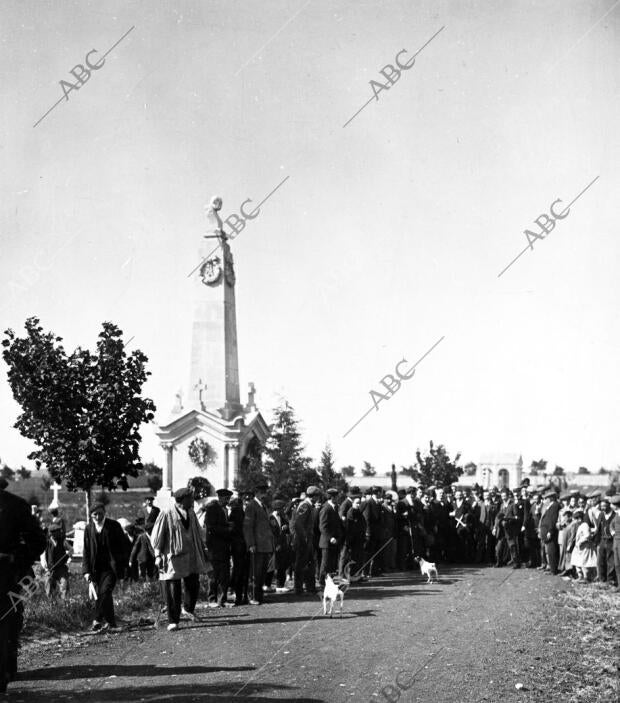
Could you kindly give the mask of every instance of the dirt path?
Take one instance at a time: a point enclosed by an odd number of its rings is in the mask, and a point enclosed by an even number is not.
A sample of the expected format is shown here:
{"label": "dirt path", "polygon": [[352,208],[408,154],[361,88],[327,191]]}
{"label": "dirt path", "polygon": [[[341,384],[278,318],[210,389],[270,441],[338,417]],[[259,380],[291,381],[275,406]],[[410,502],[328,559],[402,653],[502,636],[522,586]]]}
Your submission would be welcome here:
{"label": "dirt path", "polygon": [[552,700],[544,686],[546,659],[553,633],[548,614],[554,593],[566,587],[563,581],[531,570],[485,569],[451,567],[442,569],[441,583],[428,585],[416,574],[394,574],[352,587],[346,595],[344,618],[323,618],[319,599],[297,598],[291,595],[271,596],[264,606],[212,611],[201,609],[204,621],[169,634],[164,628],[82,637],[72,644],[26,652],[20,664],[20,680],[13,685],[9,700],[27,703],[66,701],[80,703],[106,701],[225,701],[241,699],[248,701],[401,701],[473,703]]}

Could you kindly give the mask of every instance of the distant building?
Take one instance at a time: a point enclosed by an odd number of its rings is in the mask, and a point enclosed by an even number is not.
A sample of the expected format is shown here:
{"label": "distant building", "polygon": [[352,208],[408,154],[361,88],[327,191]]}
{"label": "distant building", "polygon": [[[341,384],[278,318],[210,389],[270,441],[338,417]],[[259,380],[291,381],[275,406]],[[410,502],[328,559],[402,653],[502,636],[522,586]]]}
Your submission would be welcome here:
{"label": "distant building", "polygon": [[472,485],[476,483],[485,489],[490,488],[495,486],[501,489],[505,487],[512,489],[518,488],[522,481],[523,465],[522,455],[514,453],[490,453],[482,455],[478,464],[475,477],[464,477],[471,480],[463,481],[464,476],[459,479],[459,483]]}

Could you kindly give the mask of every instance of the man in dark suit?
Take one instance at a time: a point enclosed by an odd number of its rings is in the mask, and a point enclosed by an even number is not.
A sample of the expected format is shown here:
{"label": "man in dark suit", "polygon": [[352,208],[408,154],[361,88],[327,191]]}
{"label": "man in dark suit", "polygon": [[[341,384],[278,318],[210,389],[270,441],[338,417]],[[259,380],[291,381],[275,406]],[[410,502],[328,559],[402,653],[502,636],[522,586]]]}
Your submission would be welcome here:
{"label": "man in dark suit", "polygon": [[[22,600],[17,601],[14,596],[10,598],[9,592],[17,593],[21,596],[22,590],[27,588],[25,581],[29,578],[33,584],[32,563],[42,554],[46,546],[46,537],[37,519],[32,514],[27,502],[6,490],[8,483],[4,478],[0,479],[0,616],[5,621],[8,650],[8,660],[4,680],[0,680],[0,694],[6,690],[8,682],[13,680],[17,672],[17,658],[19,643],[19,637],[23,624],[24,605]],[[27,590],[22,595],[27,596]]]}
{"label": "man in dark suit", "polygon": [[148,533],[151,531],[160,512],[160,508],[154,505],[154,500],[152,496],[148,496],[144,499],[143,503],[145,522],[145,529]]}
{"label": "man in dark suit", "polygon": [[306,491],[306,496],[299,504],[293,515],[291,523],[292,545],[295,554],[294,569],[294,587],[297,594],[303,593],[304,585],[307,593],[316,594],[315,573],[314,532],[316,508],[314,507],[319,498],[321,492],[317,486],[309,486]]}
{"label": "man in dark suit", "polygon": [[84,535],[84,549],[82,567],[83,575],[87,582],[95,587],[96,595],[95,616],[92,627],[93,631],[111,628],[117,629],[114,611],[113,592],[117,580],[124,572],[127,560],[126,539],[120,524],[115,520],[105,517],[105,506],[101,503],[97,503],[92,507],[91,514],[92,520],[86,528]]}
{"label": "man in dark suit", "polygon": [[337,510],[335,499],[338,494],[338,490],[330,487],[327,491],[328,499],[321,508],[319,515],[319,522],[320,536],[319,547],[322,554],[319,581],[321,586],[325,586],[325,577],[327,573],[334,574],[337,569],[337,565],[338,553],[344,537],[344,530],[342,522]]}
{"label": "man in dark suit", "polygon": [[[228,510],[228,519],[231,525],[231,546],[232,568],[230,584],[235,594],[235,606],[247,605],[248,601],[249,556],[243,533],[244,509],[241,497],[231,500]],[[244,497],[247,502],[251,501],[254,497],[254,493],[246,493]]]}
{"label": "man in dark suit", "polygon": [[[274,590],[279,593],[289,592],[291,590],[286,587],[286,574],[287,570],[290,565],[290,534],[288,521],[284,509],[286,504],[284,500],[280,499],[275,499],[272,504],[273,509],[269,519],[274,539],[274,552],[269,567],[266,579],[266,584],[269,590]],[[275,586],[273,586],[273,581],[275,577]]]}
{"label": "man in dark suit", "polygon": [[382,508],[378,498],[381,494],[381,488],[375,486],[367,491],[367,499],[363,505],[362,510],[366,523],[365,559],[366,565],[364,571],[364,576],[377,576],[381,575],[383,562],[382,555],[378,553],[381,546],[382,522]]}
{"label": "man in dark suit", "polygon": [[254,605],[261,605],[264,599],[263,587],[268,566],[274,547],[273,535],[269,521],[269,516],[264,501],[267,490],[267,485],[256,486],[254,499],[249,502],[245,510],[243,527],[244,537],[250,556],[250,597],[249,604]]}
{"label": "man in dark suit", "polygon": [[597,545],[597,576],[599,582],[606,582],[613,583],[615,580],[615,569],[613,549],[613,541],[612,526],[615,517],[615,513],[607,496],[603,496],[600,503],[600,512],[597,519],[595,536],[594,534],[594,540]]}
{"label": "man in dark suit", "polygon": [[554,575],[558,573],[559,552],[558,541],[557,542],[558,534],[557,525],[559,516],[560,504],[557,499],[557,495],[555,491],[551,490],[544,495],[547,505],[545,510],[540,520],[539,529],[541,541],[544,545],[549,572]]}
{"label": "man in dark suit", "polygon": [[[347,515],[353,503],[353,498],[360,495],[360,489],[357,487],[351,487],[348,494],[338,507],[338,513],[344,529],[346,530],[346,523]],[[338,570],[339,577],[343,577],[344,573],[344,568],[350,559],[350,552],[346,540],[343,540],[339,555]]]}
{"label": "man in dark suit", "polygon": [[207,504],[205,512],[206,544],[209,558],[211,562],[213,571],[209,578],[208,605],[213,608],[226,606],[227,594],[230,577],[230,553],[232,526],[229,521],[226,509],[232,495],[230,490],[224,488],[216,491],[218,499]]}

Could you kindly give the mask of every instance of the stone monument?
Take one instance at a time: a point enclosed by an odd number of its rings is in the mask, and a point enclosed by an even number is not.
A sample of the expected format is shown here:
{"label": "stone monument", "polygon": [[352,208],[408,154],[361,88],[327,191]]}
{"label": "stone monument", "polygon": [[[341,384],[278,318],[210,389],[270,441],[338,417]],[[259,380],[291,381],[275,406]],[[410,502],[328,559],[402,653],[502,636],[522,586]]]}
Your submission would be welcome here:
{"label": "stone monument", "polygon": [[224,487],[233,488],[240,463],[248,452],[263,446],[269,434],[269,428],[255,405],[255,388],[251,383],[247,403],[243,406],[240,396],[236,317],[234,261],[219,214],[222,204],[221,198],[214,197],[206,208],[207,229],[201,240],[198,252],[200,264],[192,276],[194,314],[188,384],[185,394],[178,390],[169,420],[159,426],[158,434],[166,456],[163,483],[155,501],[160,505],[167,504],[172,492],[187,483],[194,476],[204,476],[215,488]]}

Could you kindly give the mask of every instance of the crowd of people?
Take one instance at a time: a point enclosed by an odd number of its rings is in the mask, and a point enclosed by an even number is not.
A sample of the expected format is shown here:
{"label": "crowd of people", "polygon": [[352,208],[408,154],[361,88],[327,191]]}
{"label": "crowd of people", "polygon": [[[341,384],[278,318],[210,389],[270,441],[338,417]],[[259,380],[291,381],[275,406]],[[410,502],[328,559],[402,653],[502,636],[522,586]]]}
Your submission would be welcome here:
{"label": "crowd of people", "polygon": [[[143,514],[133,520],[108,518],[104,504],[94,504],[84,535],[82,571],[95,605],[93,631],[116,629],[113,593],[118,580],[159,580],[170,631],[178,628],[181,619],[195,620],[202,573],[206,575],[209,608],[260,605],[270,592],[316,595],[324,585],[327,573],[347,582],[368,580],[388,572],[417,569],[417,557],[439,564],[454,563],[533,568],[579,580],[595,580],[617,587],[620,577],[620,496],[607,496],[597,492],[584,496],[577,491],[559,495],[555,490],[533,491],[527,478],[518,489],[454,489],[435,486],[394,491],[373,487],[364,491],[352,486],[345,494],[334,488],[311,486],[291,501],[277,495],[268,500],[268,484],[238,495],[223,487],[213,497],[197,494],[189,486],[176,491],[169,505],[160,510],[150,497],[144,500]],[[65,525],[57,511],[51,511],[51,521],[43,527],[35,509],[25,519],[13,496],[7,503],[21,515],[21,532],[0,527],[0,558],[19,550],[27,536],[30,543],[24,553],[40,555],[48,595],[66,597],[70,554]],[[0,488],[0,523],[8,514],[1,505],[8,492]],[[24,565],[14,569],[14,577],[29,570]]]}

